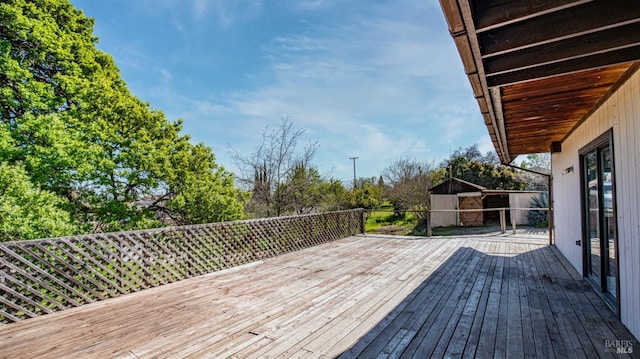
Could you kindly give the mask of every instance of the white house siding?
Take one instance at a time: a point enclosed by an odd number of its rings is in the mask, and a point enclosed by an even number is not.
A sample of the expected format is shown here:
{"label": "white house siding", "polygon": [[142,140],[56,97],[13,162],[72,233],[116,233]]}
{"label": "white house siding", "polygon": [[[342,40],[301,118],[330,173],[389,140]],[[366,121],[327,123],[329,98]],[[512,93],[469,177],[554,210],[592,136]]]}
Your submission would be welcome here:
{"label": "white house siding", "polygon": [[640,157],[640,71],[638,71],[620,88],[562,144],[562,152],[552,155],[553,188],[555,237],[557,247],[578,270],[582,274],[582,248],[574,243],[581,238],[580,172],[579,150],[610,129],[613,129],[616,203],[617,211],[619,264],[621,320],[637,338],[640,338]]}
{"label": "white house siding", "polygon": [[[431,194],[431,209],[454,210],[458,209],[458,196],[455,194]],[[457,212],[438,212],[436,211],[431,214],[432,227],[436,227],[453,226],[458,224],[458,217]]]}

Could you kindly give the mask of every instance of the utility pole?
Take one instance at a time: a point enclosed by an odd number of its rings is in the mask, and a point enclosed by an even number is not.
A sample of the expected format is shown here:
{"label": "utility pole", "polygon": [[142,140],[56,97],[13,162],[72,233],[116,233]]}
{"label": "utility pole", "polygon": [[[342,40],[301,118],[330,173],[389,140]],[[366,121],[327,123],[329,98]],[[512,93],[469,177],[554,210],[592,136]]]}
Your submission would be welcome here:
{"label": "utility pole", "polygon": [[356,177],[356,162],[355,162],[359,157],[355,156],[357,157],[350,157],[349,159],[353,160],[354,179],[354,190],[356,187],[357,180]]}

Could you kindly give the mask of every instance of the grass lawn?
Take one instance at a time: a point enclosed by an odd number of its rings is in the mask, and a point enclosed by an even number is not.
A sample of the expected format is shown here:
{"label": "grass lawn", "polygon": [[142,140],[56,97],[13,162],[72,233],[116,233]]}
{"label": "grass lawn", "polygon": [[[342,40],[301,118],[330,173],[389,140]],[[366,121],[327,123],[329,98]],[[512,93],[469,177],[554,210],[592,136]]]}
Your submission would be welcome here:
{"label": "grass lawn", "polygon": [[382,207],[374,211],[368,213],[368,214],[365,226],[365,231],[368,233],[373,233],[388,232],[391,234],[411,234],[418,221],[413,213],[407,213],[404,215],[398,215],[394,214],[392,206]]}
{"label": "grass lawn", "polygon": [[[367,213],[365,225],[365,232],[370,233],[400,235],[407,235],[426,236],[426,229],[424,226],[417,227],[418,221],[414,213],[407,212],[405,215],[396,215],[391,205],[386,204],[381,207]],[[473,227],[462,227],[458,226],[438,227],[432,228],[432,236],[454,236],[474,234],[481,234],[495,232],[500,232],[500,224],[487,224],[483,226]],[[508,224],[508,231],[512,227]],[[527,226],[519,226],[519,228],[525,227],[530,228]]]}

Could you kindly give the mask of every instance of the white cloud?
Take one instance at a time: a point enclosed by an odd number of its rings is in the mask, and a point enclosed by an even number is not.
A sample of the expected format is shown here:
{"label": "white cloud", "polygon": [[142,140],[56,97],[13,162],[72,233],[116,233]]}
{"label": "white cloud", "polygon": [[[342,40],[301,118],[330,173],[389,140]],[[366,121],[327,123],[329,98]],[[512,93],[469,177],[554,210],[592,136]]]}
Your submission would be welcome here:
{"label": "white cloud", "polygon": [[[339,158],[354,155],[374,159],[370,165],[382,169],[386,163],[398,157],[408,155],[439,161],[438,154],[429,149],[440,146],[440,156],[448,154],[447,142],[451,142],[465,146],[473,144],[463,142],[470,129],[468,125],[470,117],[479,116],[477,105],[461,92],[471,93],[446,26],[434,28],[433,19],[411,14],[416,8],[408,7],[404,13],[393,10],[377,8],[378,18],[354,17],[349,24],[325,25],[311,33],[293,34],[278,37],[264,47],[271,61],[266,72],[271,80],[254,89],[235,93],[199,109],[203,114],[211,108],[229,111],[246,119],[248,133],[255,132],[256,123],[268,123],[278,119],[281,112],[291,115],[297,125],[309,130],[308,135],[318,135],[321,145],[320,151],[343,152],[335,156]],[[421,13],[436,18],[441,15]],[[464,79],[457,83],[451,79]]]}
{"label": "white cloud", "polygon": [[205,16],[207,12],[209,0],[193,0],[192,7],[192,12],[194,17],[197,18],[201,18]]}
{"label": "white cloud", "polygon": [[172,79],[172,75],[170,71],[166,68],[162,67],[158,69],[160,76],[164,81],[169,81]]}
{"label": "white cloud", "polygon": [[258,16],[261,12],[263,4],[261,0],[192,0],[192,16],[197,20],[205,20],[210,16],[215,16],[218,20],[220,27],[230,27],[238,22],[242,22],[250,20]]}
{"label": "white cloud", "polygon": [[[171,13],[174,18],[181,15],[186,13],[191,19],[200,22],[208,21],[212,18],[216,18],[220,27],[228,27],[234,25],[239,22],[247,21],[255,18],[260,14],[263,6],[263,0],[143,0],[133,2],[140,9],[144,12],[154,14],[165,12]],[[179,29],[184,29],[186,25],[181,21],[177,21],[174,19],[172,24]]]}
{"label": "white cloud", "polygon": [[[337,11],[334,22],[313,23],[310,19],[300,17],[301,22],[310,22],[301,30],[280,32],[269,43],[261,45],[267,63],[244,74],[253,84],[243,88],[231,88],[223,92],[199,93],[192,98],[174,93],[167,81],[181,81],[177,72],[158,64],[159,77],[166,81],[152,90],[166,99],[162,109],[178,114],[185,119],[185,127],[199,140],[235,141],[233,146],[250,150],[259,138],[265,124],[277,125],[282,112],[290,115],[297,126],[306,128],[308,137],[321,142],[318,157],[324,159],[323,172],[334,168],[340,178],[351,169],[347,157],[360,156],[363,174],[374,175],[393,159],[403,155],[436,162],[448,155],[449,145],[467,147],[480,138],[480,149],[490,146],[484,126],[438,4],[434,1],[408,0],[378,4],[368,4],[344,17],[339,7],[352,5],[341,2],[310,0],[291,4],[302,14],[315,14],[319,11]],[[219,27],[229,27],[258,18],[264,10],[262,1],[190,0],[188,8],[196,22],[214,18]],[[181,32],[189,32],[190,23],[173,19],[172,25]],[[184,5],[176,0],[163,0],[176,8]]]}
{"label": "white cloud", "polygon": [[300,0],[294,2],[294,6],[297,6],[299,9],[304,10],[317,10],[317,9],[329,6],[331,3],[331,1],[323,0]]}

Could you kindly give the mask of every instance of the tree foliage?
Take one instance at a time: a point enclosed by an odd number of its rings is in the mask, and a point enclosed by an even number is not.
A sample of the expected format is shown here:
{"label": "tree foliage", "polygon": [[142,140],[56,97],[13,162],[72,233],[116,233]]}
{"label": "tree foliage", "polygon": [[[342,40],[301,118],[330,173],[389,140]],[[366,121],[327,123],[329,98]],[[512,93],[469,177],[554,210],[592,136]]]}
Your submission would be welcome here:
{"label": "tree foliage", "polygon": [[329,178],[331,179],[324,180],[321,185],[321,191],[323,195],[321,209],[325,211],[332,211],[341,210],[347,208],[345,204],[345,198],[347,191],[341,181],[333,178]]}
{"label": "tree foliage", "polygon": [[511,168],[499,164],[497,155],[493,152],[482,155],[476,144],[464,149],[460,148],[452,153],[449,159],[443,161],[440,165],[446,172],[446,177],[455,177],[491,189],[520,190],[526,188],[526,179]]}
{"label": "tree foliage", "polygon": [[278,187],[274,196],[277,198],[281,213],[305,214],[316,212],[321,208],[326,191],[328,190],[323,179],[317,169],[313,168],[307,168],[304,164],[300,163],[287,178],[285,182]]}
{"label": "tree foliage", "polygon": [[[215,157],[210,148],[202,144],[192,145],[184,141],[185,149],[177,152],[172,158],[171,165],[174,170],[168,184],[168,189],[165,193],[165,197],[169,198],[164,209],[178,224],[207,223],[242,219],[243,215],[243,207],[246,197],[235,188],[235,176],[215,163]],[[156,199],[154,206],[161,206],[162,202]]]}
{"label": "tree foliage", "polygon": [[[239,181],[247,190],[251,191],[251,198],[247,205],[247,211],[256,217],[263,217],[278,216],[286,213],[291,210],[295,211],[307,205],[303,203],[293,203],[298,199],[305,201],[300,195],[298,188],[305,183],[309,184],[314,181],[308,176],[314,174],[307,171],[312,170],[310,164],[318,146],[316,142],[310,142],[300,150],[298,144],[304,133],[304,129],[296,128],[292,120],[284,114],[279,127],[272,129],[266,126],[262,135],[262,141],[251,154],[247,155],[240,154],[237,150],[233,150],[233,160],[240,170]],[[297,182],[286,185],[292,181]]]}
{"label": "tree foliage", "polygon": [[[182,121],[170,122],[161,111],[155,110],[131,94],[111,57],[95,48],[97,40],[93,35],[93,21],[65,0],[9,0],[0,4],[0,132],[3,144],[0,150],[0,160],[11,166],[21,165],[24,169],[29,188],[56,195],[55,206],[65,210],[82,231],[107,231],[148,227],[161,225],[162,214],[182,224],[216,220],[238,219],[241,215],[242,199],[234,186],[232,174],[217,165],[210,149],[202,145],[192,145],[188,136],[180,135]],[[195,155],[202,163],[186,159]]]}
{"label": "tree foliage", "polygon": [[[530,154],[526,156],[526,159],[521,162],[520,166],[524,168],[548,175],[551,173],[551,157],[550,153],[538,153],[536,154]],[[527,180],[526,190],[533,190],[548,191],[548,177],[541,175],[527,172],[523,174]]]}
{"label": "tree foliage", "polygon": [[33,187],[23,167],[2,162],[0,166],[0,241],[8,241],[60,236],[75,232],[77,229],[67,212],[61,208],[63,201],[53,193]]}
{"label": "tree foliage", "polygon": [[534,154],[527,154],[526,159],[521,162],[521,167],[536,171],[543,173],[550,173],[551,167],[551,157],[550,153],[538,153]]}
{"label": "tree foliage", "polygon": [[393,162],[383,170],[382,178],[387,187],[387,196],[397,213],[403,213],[407,210],[417,211],[416,216],[421,220],[426,219],[426,211],[430,209],[430,195],[428,191],[433,185],[438,176],[438,172],[434,170],[433,166],[428,163],[410,159],[404,158]]}
{"label": "tree foliage", "polygon": [[384,188],[378,185],[378,178],[373,177],[369,178],[359,178],[356,182],[356,187],[344,192],[344,208],[354,208],[373,209],[380,206],[384,193]]}

